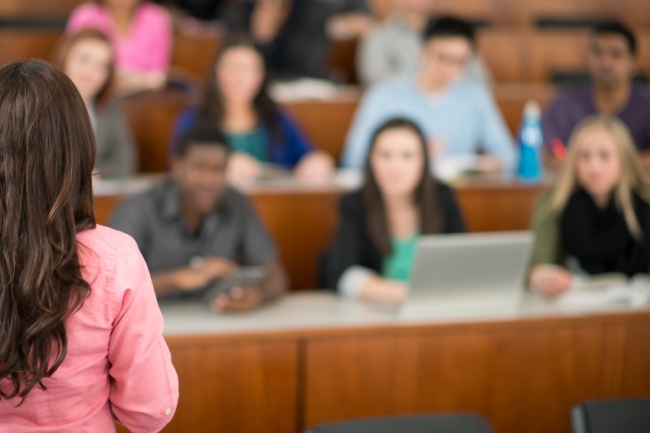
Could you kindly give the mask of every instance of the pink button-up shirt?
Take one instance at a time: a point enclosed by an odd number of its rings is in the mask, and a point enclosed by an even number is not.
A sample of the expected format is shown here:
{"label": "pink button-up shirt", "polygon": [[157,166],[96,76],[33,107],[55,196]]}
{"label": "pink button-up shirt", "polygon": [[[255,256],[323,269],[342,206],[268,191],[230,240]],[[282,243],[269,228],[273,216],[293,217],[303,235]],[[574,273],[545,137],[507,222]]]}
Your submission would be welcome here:
{"label": "pink button-up shirt", "polygon": [[122,35],[116,27],[109,10],[106,6],[94,3],[82,4],[74,10],[68,21],[66,31],[71,34],[84,28],[94,28],[106,34],[112,42],[115,53],[115,62],[118,69],[134,70],[144,72],[167,72],[170,65],[173,33],[171,16],[165,8],[145,1],[136,10],[128,35]]}
{"label": "pink button-up shirt", "polygon": [[[158,432],[172,419],[178,399],[178,377],[172,364],[169,350],[163,338],[163,319],[157,303],[147,266],[133,239],[126,234],[101,226],[93,230],[84,231],[77,236],[83,278],[91,284],[91,292],[81,308],[69,318],[65,325],[68,339],[68,352],[63,362],[52,377],[43,379],[46,390],[35,388],[29,393],[21,406],[15,407],[21,399],[0,400],[0,433],[46,432],[50,433],[85,432],[94,433],[115,432],[114,422],[115,418],[133,432]],[[0,388],[9,391],[7,379],[0,381]]]}

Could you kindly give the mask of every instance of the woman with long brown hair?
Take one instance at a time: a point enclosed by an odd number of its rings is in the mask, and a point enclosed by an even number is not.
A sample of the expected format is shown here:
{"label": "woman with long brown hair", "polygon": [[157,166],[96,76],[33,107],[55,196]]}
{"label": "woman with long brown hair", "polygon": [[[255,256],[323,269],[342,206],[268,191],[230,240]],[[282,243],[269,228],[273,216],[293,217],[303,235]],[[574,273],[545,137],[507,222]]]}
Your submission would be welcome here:
{"label": "woman with long brown hair", "polygon": [[31,60],[12,63],[0,68],[0,242],[2,249],[0,260],[0,421],[4,432],[65,432],[76,431],[115,432],[114,418],[135,432],[158,431],[172,418],[178,398],[178,381],[167,346],[162,336],[163,323],[146,265],[134,241],[126,235],[95,224],[91,178],[96,151],[93,132],[85,105],[74,85],[65,75],[44,62]]}
{"label": "woman with long brown hair", "polygon": [[111,93],[114,77],[114,52],[108,37],[98,30],[87,28],[75,33],[64,35],[55,50],[53,61],[54,65],[68,76],[76,86],[89,112],[96,136],[97,154],[94,171],[103,177],[122,177],[134,174],[137,167],[137,155],[131,131],[127,124],[120,102]]}
{"label": "woman with long brown hair", "polygon": [[175,137],[179,137],[200,118],[213,122],[225,133],[232,151],[227,170],[229,180],[234,183],[250,181],[262,176],[264,163],[291,170],[298,179],[324,179],[332,173],[335,160],[329,155],[314,148],[310,141],[291,118],[273,101],[268,92],[268,79],[262,55],[247,36],[235,35],[228,38],[217,55],[210,71],[205,93],[199,110],[187,110],[179,116],[175,128]]}
{"label": "woman with long brown hair", "polygon": [[568,156],[551,191],[540,203],[534,217],[534,229],[536,238],[529,280],[531,288],[553,296],[571,289],[575,275],[594,275],[606,273],[621,273],[629,276],[650,271],[650,182],[642,167],[640,159],[629,131],[623,122],[615,117],[606,115],[597,115],[586,118],[576,126],[569,141]]}
{"label": "woman with long brown hair", "polygon": [[345,296],[398,305],[405,300],[416,244],[421,234],[464,232],[464,226],[461,215],[450,187],[436,181],[431,174],[426,139],[418,126],[409,120],[397,118],[387,121],[374,132],[364,175],[364,183],[360,190],[344,197],[340,204],[340,225],[333,247],[328,256],[325,272],[326,284]]}

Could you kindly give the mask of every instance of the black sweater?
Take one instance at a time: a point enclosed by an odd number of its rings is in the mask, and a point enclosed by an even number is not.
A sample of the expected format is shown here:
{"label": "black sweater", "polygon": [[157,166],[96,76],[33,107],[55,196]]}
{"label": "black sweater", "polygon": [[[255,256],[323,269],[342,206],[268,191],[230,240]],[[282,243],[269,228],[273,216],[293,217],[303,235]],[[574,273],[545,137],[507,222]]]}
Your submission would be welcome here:
{"label": "black sweater", "polygon": [[[380,273],[383,262],[383,257],[370,238],[366,229],[366,217],[365,208],[361,193],[358,191],[347,195],[342,198],[339,205],[340,213],[340,224],[332,247],[323,263],[322,284],[331,289],[335,288],[340,277],[349,267],[357,265],[366,267]],[[452,190],[446,185],[439,183],[438,187],[440,204],[444,220],[444,227],[442,233],[457,233],[466,231],[463,220]]]}

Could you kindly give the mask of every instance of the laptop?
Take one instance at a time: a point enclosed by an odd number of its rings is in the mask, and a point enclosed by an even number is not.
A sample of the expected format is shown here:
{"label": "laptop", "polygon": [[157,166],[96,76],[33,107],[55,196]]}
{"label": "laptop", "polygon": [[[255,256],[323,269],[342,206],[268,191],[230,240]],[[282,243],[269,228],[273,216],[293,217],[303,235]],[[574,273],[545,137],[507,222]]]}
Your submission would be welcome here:
{"label": "laptop", "polygon": [[409,298],[402,307],[402,311],[426,311],[465,310],[507,308],[516,308],[520,303],[525,288],[525,275],[528,267],[534,237],[531,231],[521,232],[498,232],[474,234],[456,234],[423,236],[418,243],[411,281]]}

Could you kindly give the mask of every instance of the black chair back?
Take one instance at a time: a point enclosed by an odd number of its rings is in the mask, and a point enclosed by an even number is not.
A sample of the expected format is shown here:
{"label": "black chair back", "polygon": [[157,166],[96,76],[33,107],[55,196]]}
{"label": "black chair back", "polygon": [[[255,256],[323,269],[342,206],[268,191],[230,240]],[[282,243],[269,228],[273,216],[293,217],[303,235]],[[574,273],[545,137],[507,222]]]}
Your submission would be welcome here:
{"label": "black chair back", "polygon": [[644,399],[633,399],[606,401],[589,401],[573,407],[571,414],[571,418],[573,433],[646,433],[650,432],[650,398]]}
{"label": "black chair back", "polygon": [[452,414],[448,415],[427,415],[381,418],[343,422],[322,425],[306,431],[305,433],[490,433],[491,429],[488,421],[483,417],[472,414]]}

